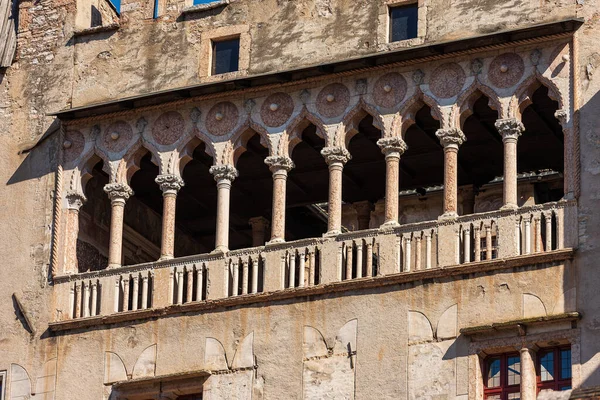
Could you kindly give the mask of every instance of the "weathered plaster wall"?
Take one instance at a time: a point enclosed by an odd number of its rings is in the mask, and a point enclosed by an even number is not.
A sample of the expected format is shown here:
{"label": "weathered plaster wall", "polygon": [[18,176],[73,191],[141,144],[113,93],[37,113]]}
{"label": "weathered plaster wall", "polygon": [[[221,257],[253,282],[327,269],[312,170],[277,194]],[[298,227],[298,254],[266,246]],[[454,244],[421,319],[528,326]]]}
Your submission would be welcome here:
{"label": "weathered plaster wall", "polygon": [[[427,40],[446,40],[578,15],[587,22],[577,35],[579,52],[576,58],[579,68],[578,94],[581,147],[580,246],[576,260],[566,272],[558,267],[483,276],[461,282],[424,283],[411,290],[409,285],[345,296],[323,296],[308,302],[283,302],[259,308],[252,307],[154,321],[111,329],[99,329],[52,338],[45,332],[53,309],[49,273],[54,172],[59,149],[52,137],[40,140],[57,127],[44,113],[93,102],[198,83],[200,43],[204,30],[231,24],[248,25],[251,39],[249,74],[279,70],[375,52],[380,43],[375,26],[380,2],[240,0],[221,11],[177,23],[178,13],[158,21],[140,19],[145,15],[135,3],[125,2],[120,31],[73,39],[75,3],[64,0],[21,1],[20,7],[18,58],[13,67],[0,73],[0,181],[5,182],[0,198],[3,219],[0,234],[0,250],[4,261],[0,271],[0,370],[11,370],[11,362],[24,366],[31,380],[45,376],[44,365],[56,357],[58,376],[55,399],[102,399],[104,351],[116,351],[132,366],[143,349],[157,342],[156,375],[202,368],[205,337],[220,336],[228,354],[233,354],[236,342],[254,331],[258,381],[264,386],[264,398],[281,398],[281,394],[301,397],[303,328],[306,324],[322,331],[327,343],[334,343],[337,330],[352,319],[358,320],[356,398],[406,398],[408,367],[408,310],[424,312],[431,321],[453,304],[458,304],[458,327],[521,317],[523,292],[538,294],[549,309],[572,283],[577,285],[577,309],[585,315],[581,323],[581,351],[583,384],[600,385],[600,314],[598,310],[600,278],[596,265],[599,257],[600,216],[597,211],[600,197],[600,132],[598,127],[600,55],[597,48],[600,22],[598,0],[427,1]],[[16,292],[33,327],[30,335],[10,296]],[[443,341],[433,346],[443,350]]]}

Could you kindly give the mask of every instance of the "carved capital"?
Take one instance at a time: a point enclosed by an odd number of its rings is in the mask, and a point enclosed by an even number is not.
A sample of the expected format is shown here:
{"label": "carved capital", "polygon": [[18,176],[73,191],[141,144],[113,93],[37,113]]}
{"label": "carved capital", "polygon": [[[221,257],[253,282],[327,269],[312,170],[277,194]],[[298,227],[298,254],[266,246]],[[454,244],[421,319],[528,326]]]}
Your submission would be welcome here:
{"label": "carved capital", "polygon": [[132,189],[126,184],[122,183],[111,183],[113,184],[108,184],[104,186],[104,190],[108,195],[111,201],[117,200],[121,200],[125,201],[129,199],[134,193]]}
{"label": "carved capital", "polygon": [[227,180],[231,182],[235,179],[238,175],[236,168],[230,165],[217,165],[210,167],[209,171],[214,177],[215,181]]}
{"label": "carved capital", "polygon": [[444,148],[452,146],[458,147],[463,144],[466,140],[466,136],[464,134],[460,129],[456,128],[451,128],[449,129],[440,129],[436,131],[436,136]]}
{"label": "carved capital", "polygon": [[407,146],[403,139],[399,137],[388,137],[386,138],[382,138],[377,141],[377,144],[380,148],[382,152],[385,156],[391,155],[398,152],[398,156],[402,155],[407,149]]}
{"label": "carved capital", "polygon": [[558,118],[559,123],[564,127],[565,123],[567,122],[568,114],[567,110],[561,109],[560,109],[556,111],[554,115],[557,120]]}
{"label": "carved capital", "polygon": [[525,129],[523,124],[519,120],[512,118],[507,119],[500,119],[496,121],[495,126],[498,131],[504,140],[511,139],[517,140],[519,136],[523,133]]}
{"label": "carved capital", "polygon": [[183,179],[175,175],[170,174],[166,175],[158,175],[155,179],[155,181],[159,186],[164,193],[169,192],[173,192],[177,193],[184,185]]}
{"label": "carved capital", "polygon": [[87,199],[86,198],[82,193],[77,192],[73,191],[68,191],[65,197],[67,201],[67,206],[69,209],[76,210],[78,211],[83,205]]}
{"label": "carved capital", "polygon": [[333,163],[340,163],[344,164],[348,162],[351,158],[350,153],[344,147],[339,146],[335,147],[326,147],[321,150],[321,154],[325,159],[326,163],[329,165]]}
{"label": "carved capital", "polygon": [[275,172],[281,170],[289,171],[294,168],[294,164],[290,157],[284,156],[269,156],[264,160],[265,164],[269,166],[270,171],[274,173]]}

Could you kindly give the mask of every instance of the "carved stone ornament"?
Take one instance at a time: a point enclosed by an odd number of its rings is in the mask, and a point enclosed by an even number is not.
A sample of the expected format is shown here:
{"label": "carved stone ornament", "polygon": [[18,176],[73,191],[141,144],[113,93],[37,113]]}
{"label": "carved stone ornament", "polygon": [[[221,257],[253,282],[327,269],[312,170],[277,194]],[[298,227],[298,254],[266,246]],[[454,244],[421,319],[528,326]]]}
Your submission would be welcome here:
{"label": "carved stone ornament", "polygon": [[172,192],[178,192],[184,185],[183,179],[175,175],[170,174],[166,175],[158,175],[155,179],[155,181],[160,187],[163,192],[171,191]]}
{"label": "carved stone ornament", "polygon": [[523,60],[518,54],[512,53],[504,53],[494,58],[490,64],[488,72],[488,78],[495,87],[502,88],[508,88],[517,84],[523,76],[525,68]]}
{"label": "carved stone ornament", "polygon": [[163,145],[171,145],[184,135],[185,125],[184,118],[177,112],[171,110],[160,115],[158,119],[154,123],[152,130],[152,135],[156,143]]}
{"label": "carved stone ornament", "polygon": [[134,193],[132,189],[126,184],[122,183],[112,183],[104,186],[104,190],[108,195],[111,201],[114,200],[126,200],[130,198]]}
{"label": "carved stone ornament", "polygon": [[557,120],[558,118],[559,123],[562,125],[564,125],[567,120],[568,114],[568,112],[567,111],[563,109],[560,109],[556,111],[554,115]]}
{"label": "carved stone ornament", "polygon": [[69,163],[77,159],[82,153],[84,149],[85,143],[85,139],[83,135],[80,131],[76,130],[67,130],[65,134],[65,139],[63,145],[64,150],[63,157],[65,163]]}
{"label": "carved stone ornament", "polygon": [[340,146],[335,147],[326,147],[321,150],[321,154],[325,159],[326,163],[329,165],[338,162],[344,164],[348,162],[351,158],[350,152],[344,148]]}
{"label": "carved stone ornament", "polygon": [[324,87],[317,96],[316,103],[316,107],[319,114],[326,118],[334,118],[340,116],[345,111],[349,104],[350,100],[350,93],[347,87],[340,83],[333,83]]}
{"label": "carved stone ornament", "polygon": [[415,85],[417,85],[417,86],[422,84],[425,76],[425,73],[421,70],[419,69],[413,72],[412,79]]}
{"label": "carved stone ornament", "polygon": [[538,49],[537,48],[533,50],[530,55],[530,60],[532,64],[532,65],[536,66],[539,64],[542,54],[542,52]]}
{"label": "carved stone ornament", "polygon": [[273,172],[280,170],[284,170],[289,171],[294,168],[294,164],[290,157],[284,156],[269,156],[264,160],[265,164],[269,166],[269,169]]}
{"label": "carved stone ornament", "polygon": [[239,113],[236,105],[230,102],[220,102],[212,107],[207,113],[205,125],[208,132],[216,136],[223,136],[231,133],[237,124],[238,123]]}
{"label": "carved stone ornament", "polygon": [[238,175],[236,168],[230,165],[217,165],[210,167],[209,171],[214,177],[215,181],[226,180],[233,181]]}
{"label": "carved stone ornament", "polygon": [[507,119],[500,119],[496,121],[495,126],[498,131],[503,138],[504,139],[517,139],[524,132],[525,128],[523,124],[519,121],[513,118]]}
{"label": "carved stone ornament", "polygon": [[386,156],[393,153],[399,153],[401,156],[408,148],[405,142],[399,137],[389,137],[387,138],[382,138],[377,141],[377,145],[381,148],[382,153]]}
{"label": "carved stone ornament", "polygon": [[379,106],[385,108],[392,108],[397,106],[405,97],[407,89],[407,83],[404,77],[398,73],[393,72],[382,76],[375,83],[373,90],[373,94],[374,102]]}
{"label": "carved stone ornament", "polygon": [[482,72],[483,66],[483,60],[479,58],[476,58],[472,60],[471,65],[471,70],[474,75],[478,75]]}
{"label": "carved stone ornament", "polygon": [[86,198],[83,194],[78,192],[72,191],[68,192],[67,192],[66,196],[67,204],[69,209],[79,210],[83,205],[87,199]]}
{"label": "carved stone ornament", "polygon": [[133,131],[130,125],[124,121],[116,121],[106,128],[103,137],[102,143],[104,148],[110,152],[118,153],[124,150],[132,140],[133,136]]}
{"label": "carved stone ornament", "polygon": [[269,95],[265,100],[262,105],[260,114],[264,124],[270,127],[279,127],[286,123],[292,115],[294,108],[294,102],[289,94],[281,92],[280,92]]}
{"label": "carved stone ornament", "polygon": [[456,63],[451,62],[442,65],[433,71],[430,79],[429,86],[432,93],[437,97],[443,99],[451,98],[457,95],[462,89],[466,80],[466,75],[462,67]]}
{"label": "carved stone ornament", "polygon": [[436,135],[440,141],[443,147],[446,147],[454,145],[459,146],[463,144],[466,140],[466,136],[464,134],[460,129],[456,128],[451,128],[449,129],[440,129],[436,131]]}

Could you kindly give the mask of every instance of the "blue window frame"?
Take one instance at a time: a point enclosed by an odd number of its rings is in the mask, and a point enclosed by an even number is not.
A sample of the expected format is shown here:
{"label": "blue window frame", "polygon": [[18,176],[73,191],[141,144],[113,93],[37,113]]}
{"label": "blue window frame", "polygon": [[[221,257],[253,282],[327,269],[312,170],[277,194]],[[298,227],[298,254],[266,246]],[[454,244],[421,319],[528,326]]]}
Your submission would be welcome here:
{"label": "blue window frame", "polygon": [[217,0],[194,0],[193,3],[193,5],[206,4],[215,2]]}
{"label": "blue window frame", "polygon": [[120,12],[121,0],[109,0],[109,1],[114,8],[118,15]]}

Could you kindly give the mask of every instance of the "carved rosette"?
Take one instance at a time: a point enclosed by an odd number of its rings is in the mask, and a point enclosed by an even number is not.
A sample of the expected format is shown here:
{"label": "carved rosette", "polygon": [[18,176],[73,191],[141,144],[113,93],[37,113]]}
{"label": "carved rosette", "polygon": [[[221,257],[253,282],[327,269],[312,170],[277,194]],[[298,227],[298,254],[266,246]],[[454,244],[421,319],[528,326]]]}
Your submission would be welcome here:
{"label": "carved rosette", "polygon": [[155,142],[161,145],[173,145],[177,140],[183,136],[185,128],[185,123],[183,117],[177,112],[173,111],[169,111],[162,114],[154,123],[152,131],[152,135]]}
{"label": "carved rosette", "polygon": [[351,154],[345,148],[340,146],[334,147],[326,147],[321,150],[321,154],[325,159],[326,163],[329,165],[336,163],[340,163],[345,164],[351,159]]}
{"label": "carved rosette", "polygon": [[160,175],[155,178],[155,182],[159,185],[164,194],[171,193],[177,193],[184,185],[183,179],[178,176],[170,174],[165,175]]}
{"label": "carved rosette", "polygon": [[63,145],[63,152],[64,162],[67,163],[73,162],[75,160],[80,156],[83,151],[85,144],[85,139],[83,135],[80,131],[74,130],[67,130],[65,134]]}
{"label": "carved rosette", "polygon": [[239,118],[239,112],[236,105],[231,102],[227,101],[225,102],[221,102],[213,106],[207,113],[205,124],[208,132],[215,136],[222,136],[230,134],[236,126]]}
{"label": "carved rosette", "polygon": [[466,75],[463,69],[459,64],[451,62],[452,63],[447,63],[440,66],[432,73],[429,85],[431,92],[437,97],[443,99],[451,98],[457,95],[462,89],[466,80]]}
{"label": "carved rosette", "polygon": [[281,92],[270,95],[263,103],[260,114],[264,124],[270,127],[279,127],[286,123],[292,115],[294,108],[294,103],[292,97],[286,93]]}
{"label": "carved rosette", "polygon": [[374,101],[378,106],[386,108],[392,108],[397,106],[405,97],[407,89],[407,83],[405,79],[401,74],[393,72],[394,73],[389,73],[379,78],[374,85],[373,94]]}
{"label": "carved rosette", "polygon": [[104,186],[104,190],[108,195],[111,201],[125,201],[129,199],[134,193],[132,189],[126,184],[122,183],[112,183]]}
{"label": "carved rosette", "polygon": [[513,118],[507,119],[500,119],[496,121],[495,126],[498,131],[504,140],[518,140],[519,136],[524,132],[525,128],[523,124],[519,121]]}
{"label": "carved rosette", "polygon": [[84,194],[78,192],[72,191],[67,192],[67,193],[65,197],[67,202],[67,205],[68,209],[74,210],[78,211],[83,205],[86,201],[87,200]]}
{"label": "carved rosette", "polygon": [[287,172],[291,170],[295,166],[293,162],[290,157],[284,156],[269,156],[264,160],[265,164],[269,166],[270,171],[274,173],[278,171],[284,170]]}
{"label": "carved rosette", "polygon": [[316,103],[316,107],[319,114],[326,118],[334,118],[340,116],[345,111],[349,104],[350,100],[350,93],[347,87],[340,83],[333,83],[324,87],[317,96]]}
{"label": "carved rosette", "polygon": [[377,144],[380,148],[382,152],[386,157],[391,156],[395,156],[399,157],[406,151],[408,147],[401,137],[388,137],[386,138],[382,138],[377,141]]}
{"label": "carved rosette", "polygon": [[440,141],[440,142],[444,148],[451,147],[458,147],[463,144],[466,140],[466,136],[464,134],[460,129],[456,128],[451,128],[449,129],[440,129],[436,131],[436,135]]}
{"label": "carved rosette", "polygon": [[220,182],[218,181],[227,180],[231,182],[237,178],[238,174],[236,168],[230,165],[218,165],[210,167],[209,171],[214,177],[215,181]]}

